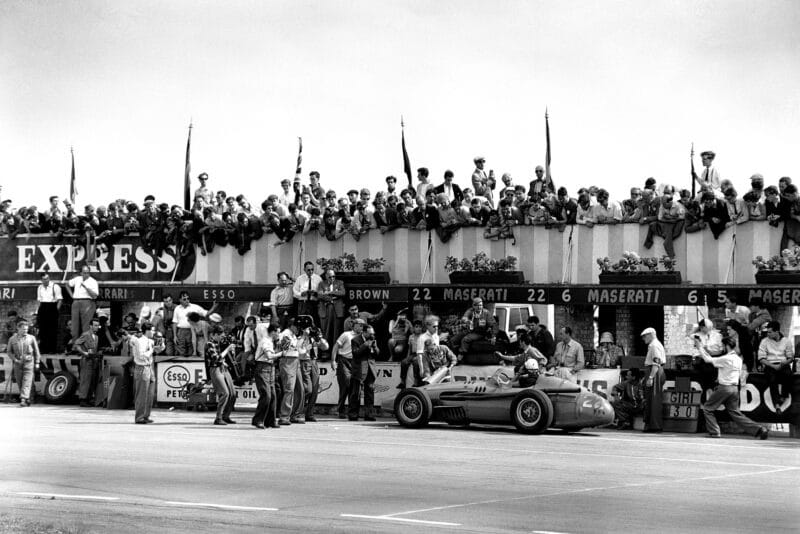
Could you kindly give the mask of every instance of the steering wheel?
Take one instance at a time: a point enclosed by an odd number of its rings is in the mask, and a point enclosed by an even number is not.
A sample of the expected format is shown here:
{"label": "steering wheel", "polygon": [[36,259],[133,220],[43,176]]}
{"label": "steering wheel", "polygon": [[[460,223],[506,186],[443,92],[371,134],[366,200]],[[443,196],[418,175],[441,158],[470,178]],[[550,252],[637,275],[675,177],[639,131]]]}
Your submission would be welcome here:
{"label": "steering wheel", "polygon": [[492,378],[494,379],[498,386],[503,387],[508,387],[510,384],[512,379],[506,373],[503,369],[497,369]]}

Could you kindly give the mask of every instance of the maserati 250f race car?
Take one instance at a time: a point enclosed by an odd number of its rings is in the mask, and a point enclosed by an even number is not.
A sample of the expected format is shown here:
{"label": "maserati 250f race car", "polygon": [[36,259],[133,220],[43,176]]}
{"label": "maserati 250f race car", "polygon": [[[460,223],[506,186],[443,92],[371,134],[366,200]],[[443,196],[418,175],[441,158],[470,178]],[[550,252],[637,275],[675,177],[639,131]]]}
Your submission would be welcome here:
{"label": "maserati 250f race car", "polygon": [[614,410],[606,399],[574,383],[552,376],[540,376],[533,387],[512,387],[510,378],[500,369],[486,381],[469,383],[459,382],[449,382],[404,389],[395,397],[394,410],[396,419],[402,426],[414,428],[424,426],[430,421],[442,421],[452,425],[467,425],[471,423],[506,425],[512,424],[523,433],[539,434],[550,428],[572,431],[612,423],[614,416]]}

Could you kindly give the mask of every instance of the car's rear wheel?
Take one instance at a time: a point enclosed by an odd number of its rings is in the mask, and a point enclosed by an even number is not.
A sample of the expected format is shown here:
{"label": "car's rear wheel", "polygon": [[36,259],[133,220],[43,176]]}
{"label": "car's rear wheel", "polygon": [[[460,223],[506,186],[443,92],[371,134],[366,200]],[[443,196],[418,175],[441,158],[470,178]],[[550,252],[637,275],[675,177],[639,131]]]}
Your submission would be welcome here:
{"label": "car's rear wheel", "polygon": [[537,390],[526,390],[517,395],[511,405],[510,411],[511,419],[516,428],[522,432],[533,434],[538,434],[543,432],[549,427],[553,420],[553,408],[552,403],[546,394]]}
{"label": "car's rear wheel", "polygon": [[416,389],[408,389],[399,393],[395,400],[394,407],[397,421],[404,427],[416,428],[424,426],[428,423],[432,410],[431,402],[429,398],[423,391]]}

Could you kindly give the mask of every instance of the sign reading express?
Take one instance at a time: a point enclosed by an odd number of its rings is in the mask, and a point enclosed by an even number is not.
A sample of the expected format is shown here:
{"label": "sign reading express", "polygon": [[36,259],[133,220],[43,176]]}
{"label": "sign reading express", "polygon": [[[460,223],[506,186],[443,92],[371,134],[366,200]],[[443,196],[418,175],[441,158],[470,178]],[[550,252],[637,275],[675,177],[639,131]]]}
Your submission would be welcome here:
{"label": "sign reading express", "polygon": [[[0,256],[6,260],[0,263],[0,279],[17,281],[26,280],[38,280],[41,275],[46,273],[60,277],[63,272],[77,272],[86,259],[85,247],[64,242],[48,235],[38,236],[34,235],[24,239],[11,240],[6,238],[0,238]],[[96,266],[93,270],[93,276],[99,280],[150,281],[170,281],[177,266],[174,247],[170,247],[159,256],[155,256],[152,252],[145,248],[136,236],[127,236],[104,251],[96,250]],[[183,273],[190,272],[193,266],[185,265],[179,271]]]}

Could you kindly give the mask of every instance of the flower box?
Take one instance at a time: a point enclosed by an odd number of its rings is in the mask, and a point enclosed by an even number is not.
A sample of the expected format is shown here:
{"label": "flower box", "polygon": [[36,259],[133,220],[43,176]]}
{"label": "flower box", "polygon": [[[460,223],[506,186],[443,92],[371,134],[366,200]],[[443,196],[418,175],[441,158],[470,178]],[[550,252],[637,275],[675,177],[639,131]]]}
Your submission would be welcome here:
{"label": "flower box", "polygon": [[605,272],[599,274],[599,280],[600,284],[639,285],[651,285],[680,284],[682,280],[680,271],[639,271],[637,272]]}
{"label": "flower box", "polygon": [[800,271],[759,271],[755,273],[756,284],[800,284]]}
{"label": "flower box", "polygon": [[493,272],[471,271],[454,271],[448,274],[451,284],[490,284],[494,285],[501,284],[523,284],[525,280],[523,271],[497,271]]}

